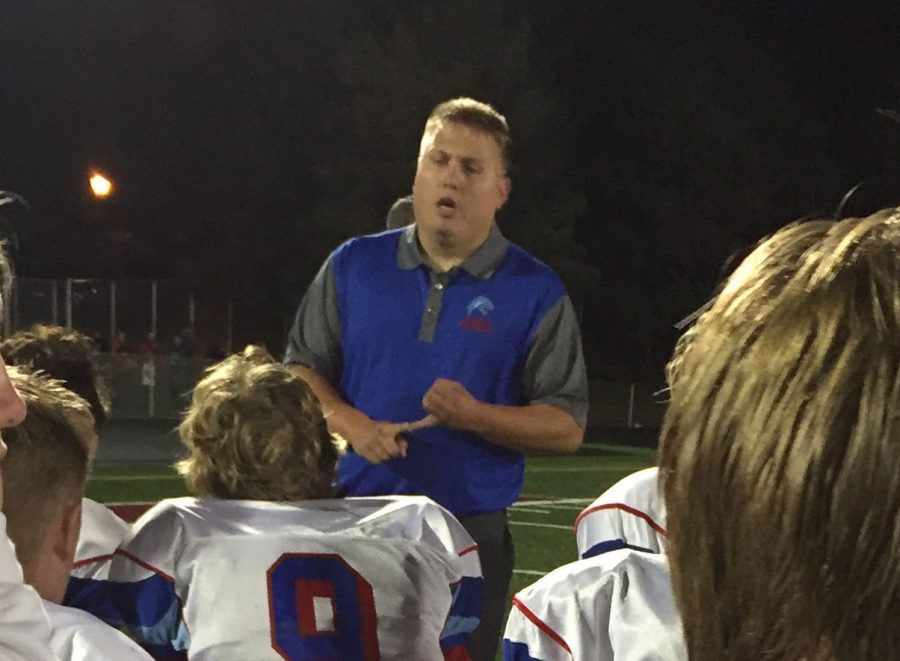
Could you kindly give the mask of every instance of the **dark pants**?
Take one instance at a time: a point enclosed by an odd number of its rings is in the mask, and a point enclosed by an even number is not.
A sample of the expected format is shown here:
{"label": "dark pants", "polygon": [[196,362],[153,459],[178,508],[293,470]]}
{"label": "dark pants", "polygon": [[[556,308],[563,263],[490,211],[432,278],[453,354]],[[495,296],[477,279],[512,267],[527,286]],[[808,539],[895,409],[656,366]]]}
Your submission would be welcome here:
{"label": "dark pants", "polygon": [[478,628],[470,637],[467,647],[473,661],[493,661],[500,641],[504,624],[503,617],[508,600],[508,591],[514,566],[515,552],[512,539],[507,523],[506,510],[496,512],[476,515],[459,519],[479,547],[479,554],[484,582],[484,593],[482,613]]}

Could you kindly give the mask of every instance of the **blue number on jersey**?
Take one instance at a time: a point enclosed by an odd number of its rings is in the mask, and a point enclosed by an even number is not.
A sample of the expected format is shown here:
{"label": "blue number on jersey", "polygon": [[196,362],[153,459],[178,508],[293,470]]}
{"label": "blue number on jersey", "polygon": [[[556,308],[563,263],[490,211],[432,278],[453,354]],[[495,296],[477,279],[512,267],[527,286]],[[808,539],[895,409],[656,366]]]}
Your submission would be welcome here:
{"label": "blue number on jersey", "polygon": [[287,661],[312,661],[324,659],[358,659],[362,661],[379,661],[380,657],[377,635],[377,623],[372,586],[338,554],[300,553],[285,553],[267,570],[267,579],[272,646]]}

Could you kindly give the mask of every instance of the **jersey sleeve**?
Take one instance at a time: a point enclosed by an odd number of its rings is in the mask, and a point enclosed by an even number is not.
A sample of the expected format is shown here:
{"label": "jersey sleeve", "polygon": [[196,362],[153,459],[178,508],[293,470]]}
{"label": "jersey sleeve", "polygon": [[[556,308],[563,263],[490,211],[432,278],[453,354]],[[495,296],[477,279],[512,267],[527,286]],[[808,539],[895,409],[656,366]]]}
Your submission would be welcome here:
{"label": "jersey sleeve", "polygon": [[459,521],[445,509],[427,497],[414,496],[397,498],[395,505],[403,513],[402,517],[394,519],[407,528],[406,534],[417,539],[431,549],[438,556],[444,558],[451,598],[451,605],[439,639],[445,660],[468,661],[469,657],[465,646],[468,639],[479,623],[483,596],[483,580],[480,561],[475,542]]}
{"label": "jersey sleeve", "polygon": [[189,643],[189,635],[182,616],[182,596],[178,591],[175,578],[182,539],[179,512],[164,501],[149,511],[134,525],[134,536],[104,562],[107,566],[104,571],[98,572],[104,579],[71,577],[69,583],[64,604],[85,610],[117,629],[124,631],[154,656],[165,656],[186,650]]}
{"label": "jersey sleeve", "polygon": [[342,364],[340,319],[332,254],[322,266],[307,290],[300,304],[292,327],[289,333],[284,360],[285,364],[301,364],[313,369],[330,383],[336,385],[341,374]]}
{"label": "jersey sleeve", "polygon": [[568,412],[582,428],[586,427],[588,402],[587,376],[578,321],[571,300],[564,294],[545,314],[539,324],[526,359],[524,371],[525,395],[529,404],[548,404]]}
{"label": "jersey sleeve", "polygon": [[469,637],[479,624],[483,598],[483,578],[477,545],[459,521],[446,510],[429,499],[423,498],[426,503],[423,514],[424,537],[450,557],[457,572],[451,579],[450,587],[452,598],[451,606],[440,639],[445,659],[456,661],[469,661],[466,645]]}
{"label": "jersey sleeve", "polygon": [[35,661],[56,659],[49,646],[50,633],[47,617],[40,598],[34,589],[24,583],[22,571],[6,532],[6,517],[0,512],[0,657],[6,661]]}

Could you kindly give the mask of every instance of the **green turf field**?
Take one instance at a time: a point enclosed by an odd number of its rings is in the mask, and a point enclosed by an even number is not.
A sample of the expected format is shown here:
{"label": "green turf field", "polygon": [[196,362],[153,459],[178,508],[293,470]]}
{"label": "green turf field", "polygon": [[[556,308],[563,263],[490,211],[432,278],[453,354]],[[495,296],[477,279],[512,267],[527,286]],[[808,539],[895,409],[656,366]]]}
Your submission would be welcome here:
{"label": "green turf field", "polygon": [[[523,499],[510,509],[509,517],[517,551],[516,566],[511,588],[511,595],[552,569],[577,558],[572,526],[578,513],[604,490],[625,475],[655,463],[655,450],[598,444],[586,444],[576,456],[532,458],[527,463]],[[163,464],[138,464],[102,465],[95,469],[88,485],[88,496],[101,502],[155,501],[166,497],[187,495],[182,481],[172,468]]]}

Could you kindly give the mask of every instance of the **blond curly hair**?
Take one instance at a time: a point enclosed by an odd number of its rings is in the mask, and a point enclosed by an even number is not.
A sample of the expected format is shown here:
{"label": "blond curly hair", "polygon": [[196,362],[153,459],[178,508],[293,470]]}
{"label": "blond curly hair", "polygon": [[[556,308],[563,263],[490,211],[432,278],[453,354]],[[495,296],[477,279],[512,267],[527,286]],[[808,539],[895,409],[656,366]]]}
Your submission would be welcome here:
{"label": "blond curly hair", "polygon": [[189,455],[175,465],[191,491],[199,496],[234,499],[285,501],[325,498],[332,496],[336,465],[341,451],[341,442],[329,433],[318,400],[305,381],[274,361],[264,349],[249,345],[243,352],[231,356],[208,369],[193,391],[192,402],[179,427],[179,435]]}
{"label": "blond curly hair", "polygon": [[674,590],[681,612],[691,661],[730,659],[853,659],[859,661],[892,658],[900,646],[900,631],[889,624],[900,609],[900,376],[900,211],[891,208],[862,219],[805,222],[788,226],[760,244],[727,281],[711,307],[680,340],[669,368],[671,399],[661,435],[661,477],[668,513],[669,552]]}

